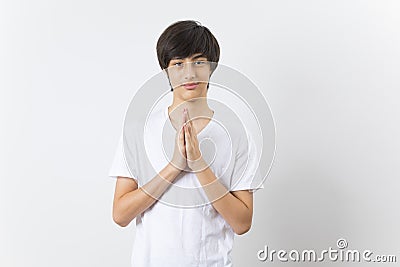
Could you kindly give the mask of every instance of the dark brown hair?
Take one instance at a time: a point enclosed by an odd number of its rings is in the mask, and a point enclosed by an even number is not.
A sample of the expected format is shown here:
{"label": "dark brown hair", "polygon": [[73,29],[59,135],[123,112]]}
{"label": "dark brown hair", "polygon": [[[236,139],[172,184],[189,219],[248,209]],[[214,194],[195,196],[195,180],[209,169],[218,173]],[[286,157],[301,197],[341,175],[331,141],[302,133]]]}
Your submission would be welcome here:
{"label": "dark brown hair", "polygon": [[[184,58],[189,57],[197,53],[201,53],[208,61],[217,63],[219,61],[220,51],[219,44],[214,36],[207,27],[201,25],[199,22],[191,20],[186,20],[184,21],[179,21],[174,23],[164,30],[158,40],[156,48],[159,65],[163,69],[167,68],[170,61],[175,57]],[[214,63],[214,70],[216,66]]]}

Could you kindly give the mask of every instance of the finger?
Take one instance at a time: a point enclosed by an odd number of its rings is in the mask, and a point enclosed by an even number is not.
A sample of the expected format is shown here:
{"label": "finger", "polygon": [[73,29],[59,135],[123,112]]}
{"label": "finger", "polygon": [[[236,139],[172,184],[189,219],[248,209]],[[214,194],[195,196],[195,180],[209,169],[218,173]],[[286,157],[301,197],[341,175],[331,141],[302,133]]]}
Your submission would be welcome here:
{"label": "finger", "polygon": [[182,116],[182,124],[183,126],[186,122],[186,120],[187,120],[185,111],[183,111]]}
{"label": "finger", "polygon": [[189,112],[187,108],[184,109],[187,117],[189,120]]}
{"label": "finger", "polygon": [[191,134],[191,127],[190,122],[187,122],[185,126],[187,131],[186,132],[189,136],[190,138]]}
{"label": "finger", "polygon": [[190,136],[194,136],[193,131],[194,133],[194,128],[191,120],[188,128],[189,132],[188,130]]}
{"label": "finger", "polygon": [[192,119],[191,121],[187,123],[188,133],[190,137],[194,137],[195,136],[194,133],[195,130],[193,126]]}
{"label": "finger", "polygon": [[184,108],[185,123],[187,124],[189,120],[188,112],[187,108]]}
{"label": "finger", "polygon": [[185,132],[185,134],[188,135],[188,138],[190,133],[189,130],[189,124],[187,124],[184,126]]}
{"label": "finger", "polygon": [[184,127],[185,135],[185,139],[187,145],[190,141],[190,135],[188,131],[188,125],[185,125]]}
{"label": "finger", "polygon": [[188,133],[191,134],[193,133],[192,128],[193,130],[193,120],[191,120],[189,115],[189,111],[186,107],[185,109],[186,113],[187,122],[186,124],[188,129]]}
{"label": "finger", "polygon": [[190,126],[189,129],[190,131],[190,127],[192,127],[193,126],[193,122],[190,118],[189,111],[186,107],[186,112],[187,124]]}
{"label": "finger", "polygon": [[184,139],[184,135],[185,137],[184,133],[184,129],[182,128],[181,127],[179,134],[179,141],[181,145],[184,145],[185,144]]}
{"label": "finger", "polygon": [[191,132],[192,134],[195,128],[194,129],[194,124],[193,120],[194,122],[193,118],[191,121],[190,119],[190,129],[192,130]]}
{"label": "finger", "polygon": [[184,126],[186,121],[186,117],[185,114],[182,114],[182,123],[180,127],[182,128],[180,128],[183,136],[183,140],[184,139],[185,133]]}

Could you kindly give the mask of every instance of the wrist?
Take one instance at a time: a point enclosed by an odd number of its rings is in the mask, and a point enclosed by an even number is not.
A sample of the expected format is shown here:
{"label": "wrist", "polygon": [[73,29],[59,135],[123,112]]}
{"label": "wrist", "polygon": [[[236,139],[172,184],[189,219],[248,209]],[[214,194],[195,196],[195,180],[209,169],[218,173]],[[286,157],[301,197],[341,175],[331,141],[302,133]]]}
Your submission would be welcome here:
{"label": "wrist", "polygon": [[181,169],[177,166],[170,162],[169,162],[166,167],[166,169],[168,169],[170,173],[177,175],[181,172],[182,172],[182,169]]}
{"label": "wrist", "polygon": [[208,168],[209,167],[207,162],[204,160],[202,156],[201,155],[198,159],[194,160],[188,160],[188,164],[191,170],[196,173],[197,172],[201,172]]}

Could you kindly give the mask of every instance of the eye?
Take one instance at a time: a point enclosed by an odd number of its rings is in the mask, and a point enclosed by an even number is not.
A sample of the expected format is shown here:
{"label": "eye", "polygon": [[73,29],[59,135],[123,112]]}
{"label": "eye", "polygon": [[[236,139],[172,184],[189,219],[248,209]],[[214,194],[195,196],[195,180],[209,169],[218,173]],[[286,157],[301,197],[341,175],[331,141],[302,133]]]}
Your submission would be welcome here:
{"label": "eye", "polygon": [[178,67],[183,65],[183,62],[176,62],[172,64],[174,65],[172,66],[178,66]]}
{"label": "eye", "polygon": [[202,65],[206,64],[206,61],[195,61],[194,64],[197,65]]}

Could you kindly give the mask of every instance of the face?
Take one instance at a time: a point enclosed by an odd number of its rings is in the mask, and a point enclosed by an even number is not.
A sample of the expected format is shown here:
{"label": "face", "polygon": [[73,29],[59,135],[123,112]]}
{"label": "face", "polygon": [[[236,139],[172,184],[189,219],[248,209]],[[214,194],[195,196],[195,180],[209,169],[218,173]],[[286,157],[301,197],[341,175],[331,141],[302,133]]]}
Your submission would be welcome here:
{"label": "face", "polygon": [[210,74],[210,64],[207,60],[207,58],[200,54],[193,54],[195,55],[185,58],[173,58],[169,63],[167,71],[171,84],[174,90],[174,95],[180,98],[184,101],[187,101],[193,98],[202,97],[206,97],[207,91],[207,85],[209,80]]}

